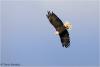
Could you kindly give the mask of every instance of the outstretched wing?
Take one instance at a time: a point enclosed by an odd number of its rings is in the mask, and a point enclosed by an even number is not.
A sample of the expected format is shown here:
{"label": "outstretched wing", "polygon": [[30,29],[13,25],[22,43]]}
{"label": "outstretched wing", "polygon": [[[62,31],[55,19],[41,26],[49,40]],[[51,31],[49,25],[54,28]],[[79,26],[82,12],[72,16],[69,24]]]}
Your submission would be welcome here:
{"label": "outstretched wing", "polygon": [[59,35],[61,40],[62,46],[67,48],[70,44],[70,39],[68,31],[66,29],[61,33]]}
{"label": "outstretched wing", "polygon": [[63,30],[64,32],[65,27],[64,29],[63,22],[52,12],[51,14],[50,10],[47,15],[46,15],[52,25],[55,27],[56,31],[58,31],[60,34]]}

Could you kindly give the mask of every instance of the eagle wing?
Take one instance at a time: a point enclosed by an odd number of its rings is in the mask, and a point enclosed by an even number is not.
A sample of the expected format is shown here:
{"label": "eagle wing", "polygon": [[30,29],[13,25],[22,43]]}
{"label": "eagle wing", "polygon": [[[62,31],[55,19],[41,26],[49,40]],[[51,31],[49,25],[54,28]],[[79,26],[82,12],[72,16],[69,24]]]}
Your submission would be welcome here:
{"label": "eagle wing", "polygon": [[61,33],[59,35],[61,40],[62,46],[67,48],[68,46],[69,48],[70,43],[70,39],[68,31],[66,29]]}
{"label": "eagle wing", "polygon": [[64,26],[62,21],[52,12],[52,14],[49,10],[48,15],[46,15],[52,25],[55,27],[56,31],[60,32],[59,33],[60,38],[61,40],[62,46],[67,48],[70,44],[70,39],[68,31],[66,30]]}
{"label": "eagle wing", "polygon": [[56,31],[58,31],[60,34],[63,30],[64,32],[64,28],[65,29],[62,21],[52,12],[52,14],[49,10],[48,15],[46,15],[52,25],[55,27]]}

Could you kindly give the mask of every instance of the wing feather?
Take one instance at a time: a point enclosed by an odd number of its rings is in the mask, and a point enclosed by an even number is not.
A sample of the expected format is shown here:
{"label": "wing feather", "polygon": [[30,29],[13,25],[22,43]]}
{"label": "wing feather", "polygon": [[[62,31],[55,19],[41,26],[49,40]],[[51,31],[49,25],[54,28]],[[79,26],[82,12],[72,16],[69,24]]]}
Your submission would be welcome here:
{"label": "wing feather", "polygon": [[59,35],[61,40],[62,46],[67,48],[70,44],[70,39],[69,34],[67,30],[65,30],[60,34]]}
{"label": "wing feather", "polygon": [[59,33],[63,31],[64,31],[65,27],[64,29],[63,22],[52,12],[53,13],[48,12],[48,15],[46,15],[48,18],[51,24],[55,27],[56,31],[60,32]]}

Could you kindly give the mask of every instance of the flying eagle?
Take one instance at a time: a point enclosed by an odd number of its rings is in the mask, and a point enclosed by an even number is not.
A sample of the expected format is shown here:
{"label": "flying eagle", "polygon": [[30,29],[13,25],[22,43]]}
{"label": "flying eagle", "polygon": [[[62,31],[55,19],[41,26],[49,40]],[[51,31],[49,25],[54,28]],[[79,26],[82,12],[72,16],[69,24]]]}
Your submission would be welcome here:
{"label": "flying eagle", "polygon": [[72,28],[71,27],[71,24],[69,23],[62,24],[64,23],[57,17],[57,15],[52,12],[48,11],[48,14],[46,15],[50,22],[54,27],[56,29],[56,33],[54,34],[59,34],[62,45],[62,46],[67,48],[70,44],[70,39],[68,29]]}

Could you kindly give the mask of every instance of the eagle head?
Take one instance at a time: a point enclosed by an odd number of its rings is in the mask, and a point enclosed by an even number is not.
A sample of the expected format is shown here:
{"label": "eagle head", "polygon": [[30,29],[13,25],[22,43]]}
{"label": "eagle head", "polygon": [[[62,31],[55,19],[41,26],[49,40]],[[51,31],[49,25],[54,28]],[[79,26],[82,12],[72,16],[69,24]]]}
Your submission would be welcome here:
{"label": "eagle head", "polygon": [[68,30],[71,30],[72,28],[72,24],[67,21],[67,22],[64,23],[64,27]]}

